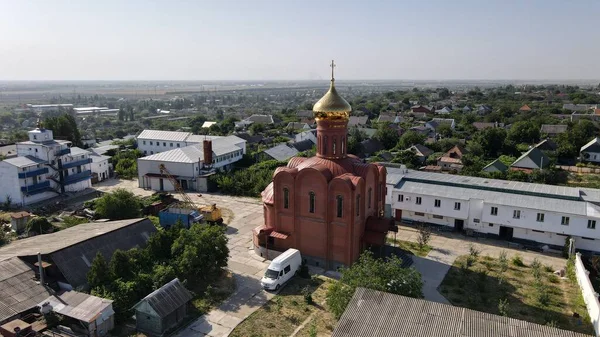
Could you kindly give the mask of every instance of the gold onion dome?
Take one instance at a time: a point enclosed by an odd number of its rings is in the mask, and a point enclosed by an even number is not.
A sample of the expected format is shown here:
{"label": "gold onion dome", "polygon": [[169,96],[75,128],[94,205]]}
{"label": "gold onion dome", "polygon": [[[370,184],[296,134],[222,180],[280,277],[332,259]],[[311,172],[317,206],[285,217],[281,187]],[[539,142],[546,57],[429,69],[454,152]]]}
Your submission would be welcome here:
{"label": "gold onion dome", "polygon": [[350,105],[344,98],[340,96],[335,87],[333,73],[333,69],[335,65],[332,60],[331,68],[332,66],[332,78],[330,87],[328,91],[313,107],[314,115],[316,119],[348,119],[352,109]]}

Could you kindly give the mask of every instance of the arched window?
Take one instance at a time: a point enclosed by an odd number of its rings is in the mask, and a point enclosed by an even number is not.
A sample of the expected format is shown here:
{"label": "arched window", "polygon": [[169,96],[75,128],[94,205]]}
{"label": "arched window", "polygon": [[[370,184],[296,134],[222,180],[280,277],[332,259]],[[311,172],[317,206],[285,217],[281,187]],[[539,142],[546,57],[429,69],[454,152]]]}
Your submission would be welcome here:
{"label": "arched window", "polygon": [[369,210],[371,208],[372,192],[372,188],[369,188],[368,191],[368,206]]}
{"label": "arched window", "polygon": [[356,216],[359,216],[360,214],[360,195],[357,195],[356,198]]}
{"label": "arched window", "polygon": [[323,140],[322,153],[325,155],[327,155],[327,143],[328,139],[327,138],[329,137],[325,136],[324,136]]}
{"label": "arched window", "polygon": [[336,137],[333,137],[333,142],[332,147],[333,155],[336,155],[336,145],[337,141]]}
{"label": "arched window", "polygon": [[309,212],[311,213],[315,213],[315,193],[311,191],[310,193],[309,191]]}
{"label": "arched window", "polygon": [[284,200],[283,204],[284,209],[288,209],[289,207],[289,190],[288,188],[284,188],[283,191],[283,196]]}
{"label": "arched window", "polygon": [[344,136],[341,140],[341,154],[345,154],[345,138]]}
{"label": "arched window", "polygon": [[343,213],[343,198],[341,195],[337,195],[336,199],[337,205],[337,217],[340,218],[342,217]]}

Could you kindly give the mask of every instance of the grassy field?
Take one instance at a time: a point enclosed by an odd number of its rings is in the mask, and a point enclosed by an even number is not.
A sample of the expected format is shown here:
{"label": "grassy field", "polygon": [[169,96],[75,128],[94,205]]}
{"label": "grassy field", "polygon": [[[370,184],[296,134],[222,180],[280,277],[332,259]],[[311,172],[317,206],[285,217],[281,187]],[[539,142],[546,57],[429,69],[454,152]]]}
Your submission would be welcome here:
{"label": "grassy field", "polygon": [[424,257],[431,251],[432,247],[428,245],[423,246],[423,248],[419,247],[419,245],[415,242],[399,240],[395,240],[392,238],[387,237],[387,241],[388,243],[400,248],[404,250],[412,252],[414,255]]}
{"label": "grassy field", "polygon": [[[230,336],[237,337],[289,336],[310,317],[310,321],[298,332],[297,336],[330,336],[333,330],[336,321],[330,313],[325,309],[325,296],[331,280],[325,277],[319,276],[312,279],[294,278],[272,299],[246,319],[233,330]],[[307,289],[311,293],[314,304],[306,304],[303,294],[303,289]]]}
{"label": "grassy field", "polygon": [[[589,334],[593,334],[593,328],[588,317],[586,308],[577,285],[566,279],[562,279],[551,273],[551,268],[526,266],[516,260],[509,259],[503,264],[497,259],[486,256],[474,258],[468,255],[458,257],[440,286],[440,291],[453,305],[510,317],[536,323]],[[577,318],[572,317],[574,313],[578,313],[581,317]]]}

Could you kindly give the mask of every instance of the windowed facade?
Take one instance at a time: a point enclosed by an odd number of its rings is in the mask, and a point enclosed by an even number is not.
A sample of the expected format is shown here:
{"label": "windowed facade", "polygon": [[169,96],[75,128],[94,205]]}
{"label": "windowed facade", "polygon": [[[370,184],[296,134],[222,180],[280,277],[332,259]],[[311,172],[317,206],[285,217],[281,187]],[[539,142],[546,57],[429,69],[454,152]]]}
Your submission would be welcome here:
{"label": "windowed facade", "polygon": [[596,225],[596,220],[588,220],[587,228],[590,229],[595,229]]}
{"label": "windowed facade", "polygon": [[544,213],[537,213],[536,221],[539,222],[544,222]]}
{"label": "windowed facade", "polygon": [[313,192],[309,192],[309,212],[311,213],[315,213],[315,193]]}
{"label": "windowed facade", "polygon": [[288,209],[289,207],[289,190],[288,188],[284,188],[283,190],[284,204],[284,209]]}
{"label": "windowed facade", "polygon": [[340,218],[343,216],[343,198],[341,195],[337,195],[339,196],[336,196],[336,205],[337,217]]}
{"label": "windowed facade", "polygon": [[434,206],[439,208],[441,205],[441,200],[437,199],[435,199],[434,202]]}
{"label": "windowed facade", "polygon": [[421,197],[416,197],[415,199],[415,203],[418,205],[420,205],[422,200]]}
{"label": "windowed facade", "polygon": [[491,207],[491,211],[490,214],[494,216],[497,216],[498,212],[498,208],[496,207]]}
{"label": "windowed facade", "polygon": [[561,221],[561,225],[563,225],[568,226],[570,221],[570,218],[565,216],[562,216]]}
{"label": "windowed facade", "polygon": [[454,206],[454,210],[460,210],[461,208],[461,203],[459,202],[455,202]]}
{"label": "windowed facade", "polygon": [[520,219],[520,214],[521,216],[520,210],[514,210],[513,213],[513,218],[516,219]]}

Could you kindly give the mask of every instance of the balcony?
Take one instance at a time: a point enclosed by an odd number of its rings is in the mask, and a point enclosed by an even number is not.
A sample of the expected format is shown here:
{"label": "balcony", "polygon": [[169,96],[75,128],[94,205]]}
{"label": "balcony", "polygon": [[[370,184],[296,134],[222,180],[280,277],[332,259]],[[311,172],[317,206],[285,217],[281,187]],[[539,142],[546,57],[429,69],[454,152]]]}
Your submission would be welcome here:
{"label": "balcony", "polygon": [[58,150],[55,152],[55,156],[59,157],[65,155],[72,153],[70,148],[66,148],[64,149]]}
{"label": "balcony", "polygon": [[50,183],[49,181],[45,181],[40,183],[26,186],[21,186],[21,191],[30,195],[44,192],[48,190],[50,190]]}
{"label": "balcony", "polygon": [[22,172],[21,171],[18,175],[19,179],[23,179],[35,176],[40,176],[38,175],[46,174],[49,172],[48,168],[40,168],[42,169],[37,169],[32,171]]}
{"label": "balcony", "polygon": [[90,164],[92,161],[91,157],[79,160],[65,163],[62,164],[62,169],[67,169],[83,165]]}
{"label": "balcony", "polygon": [[87,170],[79,173],[73,174],[67,175],[69,176],[64,177],[63,184],[67,185],[91,179],[91,174],[92,176],[91,170]]}

